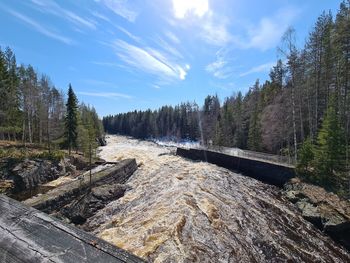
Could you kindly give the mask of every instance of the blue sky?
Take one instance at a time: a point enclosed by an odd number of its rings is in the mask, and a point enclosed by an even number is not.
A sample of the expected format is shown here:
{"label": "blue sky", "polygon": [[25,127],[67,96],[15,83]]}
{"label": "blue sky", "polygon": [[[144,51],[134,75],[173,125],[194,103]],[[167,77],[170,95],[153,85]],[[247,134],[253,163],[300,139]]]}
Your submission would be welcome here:
{"label": "blue sky", "polygon": [[333,14],[337,11],[340,0],[199,0],[77,0],[73,1],[57,0],[2,0],[0,4],[0,47],[10,46],[15,52],[19,63],[32,64],[39,72],[47,74],[58,88],[66,91],[70,82],[80,101],[93,105],[101,116],[138,109],[155,109],[166,104],[174,105],[184,101],[195,101],[201,106],[206,95],[217,93],[221,99],[239,91],[246,92],[258,77],[262,83],[268,76],[269,70],[279,57],[276,49],[285,30],[291,25],[296,29],[298,45],[301,47],[318,16],[325,10],[332,10]]}

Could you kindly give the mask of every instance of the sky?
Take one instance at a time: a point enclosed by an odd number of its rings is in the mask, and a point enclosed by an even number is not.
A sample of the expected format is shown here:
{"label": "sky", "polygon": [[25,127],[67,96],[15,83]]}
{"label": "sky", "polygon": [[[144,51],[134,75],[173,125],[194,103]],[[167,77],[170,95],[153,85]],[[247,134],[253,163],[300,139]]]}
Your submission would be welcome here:
{"label": "sky", "polygon": [[196,102],[201,106],[207,95],[217,94],[221,100],[240,91],[244,93],[259,79],[261,83],[268,79],[270,69],[282,55],[277,50],[282,35],[289,26],[295,27],[298,47],[302,47],[318,16],[324,11],[331,10],[335,15],[341,1],[337,0],[154,0],[59,0],[1,0],[0,5],[0,44],[2,48],[8,46],[15,52],[18,63],[30,64],[39,72],[48,75],[55,86],[66,93],[70,82],[80,101],[95,107],[100,117],[135,110],[156,109],[164,105],[175,105],[184,101]]}

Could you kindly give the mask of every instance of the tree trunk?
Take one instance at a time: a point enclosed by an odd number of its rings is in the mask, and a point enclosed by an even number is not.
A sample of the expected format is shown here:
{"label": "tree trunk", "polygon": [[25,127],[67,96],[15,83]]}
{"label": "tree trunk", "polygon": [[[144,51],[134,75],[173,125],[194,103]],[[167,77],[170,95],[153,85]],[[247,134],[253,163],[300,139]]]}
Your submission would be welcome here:
{"label": "tree trunk", "polygon": [[295,109],[295,91],[294,82],[293,80],[291,92],[292,102],[292,113],[293,131],[294,149],[294,158],[295,164],[297,161],[297,143],[296,126]]}
{"label": "tree trunk", "polygon": [[40,118],[39,123],[39,143],[41,146],[42,142],[42,131],[43,127],[42,129],[43,124],[42,126],[42,121]]}
{"label": "tree trunk", "polygon": [[28,112],[28,121],[27,119],[28,123],[28,131],[29,143],[32,143],[32,125],[31,120],[32,122],[31,117],[31,115],[29,111]]}
{"label": "tree trunk", "polygon": [[50,136],[50,125],[49,116],[47,119],[47,138],[48,148],[48,152],[51,153],[51,149]]}

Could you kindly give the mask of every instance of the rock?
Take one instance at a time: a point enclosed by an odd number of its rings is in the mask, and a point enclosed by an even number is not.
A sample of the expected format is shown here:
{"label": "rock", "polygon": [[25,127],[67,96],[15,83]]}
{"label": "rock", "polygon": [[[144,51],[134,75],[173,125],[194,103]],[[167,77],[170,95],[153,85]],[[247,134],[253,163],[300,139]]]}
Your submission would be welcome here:
{"label": "rock", "polygon": [[11,180],[0,180],[0,194],[9,194],[14,187],[13,181]]}
{"label": "rock", "polygon": [[107,144],[105,137],[100,137],[97,139],[99,144],[101,145],[99,146],[106,146]]}
{"label": "rock", "polygon": [[[59,161],[53,161],[49,159],[23,159],[25,160],[9,158],[7,159],[2,159],[0,165],[0,181],[6,180],[12,182],[12,186],[7,193],[16,199],[23,200],[21,199],[30,197],[32,193],[35,194],[39,186],[43,184],[56,179],[61,176],[73,175],[77,172],[75,166],[70,163],[69,159],[62,159]],[[18,193],[28,192],[28,197],[26,193],[23,196]]]}
{"label": "rock", "polygon": [[65,167],[66,172],[65,173],[64,175],[70,175],[75,176],[77,174],[77,170],[75,166],[68,161],[67,160]]}
{"label": "rock", "polygon": [[302,182],[299,178],[294,178],[288,183],[286,185],[283,193],[286,198],[295,204],[302,213],[302,216],[330,236],[349,250],[350,250],[350,201],[341,199],[333,193],[328,192],[324,189],[320,187]]}
{"label": "rock", "polygon": [[310,222],[317,226],[317,227],[321,229],[323,228],[320,214],[317,207],[310,203],[304,200],[300,201],[299,200],[296,204],[298,208],[302,211],[302,216]]}
{"label": "rock", "polygon": [[68,164],[69,163],[65,162],[65,159],[61,159],[58,164],[57,167],[60,172],[61,177],[62,176],[66,175],[67,172],[66,167]]}
{"label": "rock", "polygon": [[77,170],[84,170],[89,168],[89,163],[87,159],[80,155],[75,154],[70,156],[69,157],[69,162],[73,165],[74,165]]}
{"label": "rock", "polygon": [[104,185],[92,188],[91,191],[81,197],[77,200],[75,200],[61,209],[60,214],[67,218],[71,220],[72,223],[79,225],[83,224],[87,219],[95,214],[99,210],[105,207],[105,205],[114,200],[118,199],[123,196],[127,188],[127,185],[117,184],[111,185]]}
{"label": "rock", "polygon": [[27,159],[15,165],[10,171],[10,177],[14,182],[15,186],[14,188],[14,192],[25,190],[32,189],[41,184],[57,179],[61,174],[61,169],[56,166],[58,165],[49,160],[29,160]]}
{"label": "rock", "polygon": [[[24,201],[25,205],[31,206],[47,213],[52,213],[56,211],[60,211],[63,207],[68,205],[76,200],[77,201],[83,199],[86,194],[90,192],[90,176],[88,172],[82,174],[75,179],[67,183],[62,184],[50,191],[46,191],[42,196],[34,196]],[[112,165],[102,166],[94,171],[91,178],[92,187],[96,187],[106,185],[124,184],[132,175],[137,170],[136,159],[126,159]]]}

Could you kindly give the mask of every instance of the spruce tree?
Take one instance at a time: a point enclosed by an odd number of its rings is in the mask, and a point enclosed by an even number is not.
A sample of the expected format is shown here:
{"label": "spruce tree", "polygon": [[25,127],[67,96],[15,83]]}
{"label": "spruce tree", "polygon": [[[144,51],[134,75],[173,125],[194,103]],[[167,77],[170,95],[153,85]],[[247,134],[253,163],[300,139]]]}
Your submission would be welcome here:
{"label": "spruce tree", "polygon": [[251,97],[252,95],[252,111],[250,115],[249,123],[248,140],[248,146],[250,150],[257,151],[261,151],[261,125],[260,121],[261,103],[260,93],[261,93],[260,87],[259,80],[256,80],[256,82],[252,90]]}
{"label": "spruce tree", "polygon": [[72,88],[71,84],[69,84],[68,95],[68,99],[66,105],[67,110],[65,120],[65,133],[66,143],[68,147],[69,153],[70,156],[71,152],[72,147],[77,147],[78,127],[78,105],[77,107],[78,102],[77,98]]}
{"label": "spruce tree", "polygon": [[257,151],[261,151],[261,133],[260,122],[259,113],[256,111],[254,111],[251,116],[249,124],[248,141],[248,146],[250,150]]}
{"label": "spruce tree", "polygon": [[102,132],[98,129],[100,129],[98,121],[98,117],[96,112],[94,108],[89,108],[91,107],[84,104],[79,105],[79,112],[78,125],[77,132],[78,130],[77,142],[79,150],[83,153],[85,157],[94,157],[90,155],[95,155],[96,150],[98,146],[96,142],[96,139],[102,136]]}
{"label": "spruce tree", "polygon": [[331,100],[326,112],[325,117],[323,121],[322,126],[318,134],[317,141],[317,146],[315,156],[315,168],[317,173],[317,177],[320,183],[328,188],[332,188],[336,186],[342,178],[343,173],[345,168],[345,151],[346,153],[345,135],[344,130],[340,123],[339,115],[336,110],[334,97]]}
{"label": "spruce tree", "polygon": [[301,147],[298,152],[298,160],[296,168],[296,171],[299,176],[303,177],[307,180],[311,182],[315,181],[314,175],[315,177],[314,169],[313,164],[314,166],[315,151],[314,146],[312,143],[311,138],[307,138],[303,143]]}

